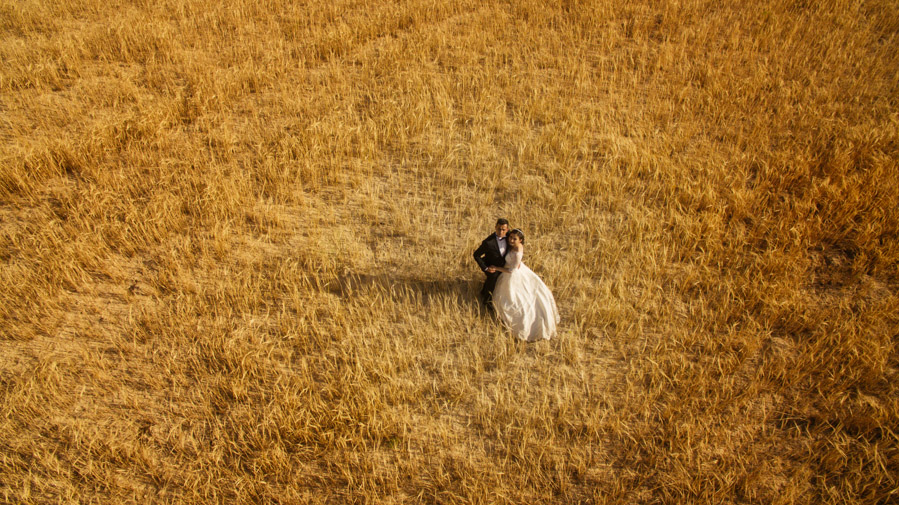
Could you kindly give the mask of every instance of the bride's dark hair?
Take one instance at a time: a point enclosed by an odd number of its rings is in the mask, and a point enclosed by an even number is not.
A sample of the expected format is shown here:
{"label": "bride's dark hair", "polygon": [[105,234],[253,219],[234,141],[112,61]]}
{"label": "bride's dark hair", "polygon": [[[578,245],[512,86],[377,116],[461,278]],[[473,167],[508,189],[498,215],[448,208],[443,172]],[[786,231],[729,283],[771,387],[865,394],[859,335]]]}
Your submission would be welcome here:
{"label": "bride's dark hair", "polygon": [[508,236],[513,236],[513,235],[518,237],[521,243],[525,243],[525,238],[523,232],[519,229],[516,228],[508,232]]}

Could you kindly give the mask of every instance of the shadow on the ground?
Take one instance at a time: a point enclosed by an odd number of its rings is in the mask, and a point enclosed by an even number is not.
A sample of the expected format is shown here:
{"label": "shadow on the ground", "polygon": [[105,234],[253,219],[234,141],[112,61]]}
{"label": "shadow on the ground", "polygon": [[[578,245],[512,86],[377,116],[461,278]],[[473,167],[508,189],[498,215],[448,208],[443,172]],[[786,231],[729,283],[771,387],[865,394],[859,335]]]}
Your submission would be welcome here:
{"label": "shadow on the ground", "polygon": [[481,287],[481,282],[474,279],[446,279],[426,280],[414,277],[383,274],[353,274],[338,277],[335,282],[330,285],[330,291],[342,298],[349,299],[358,294],[375,292],[396,298],[405,298],[419,300],[421,304],[427,306],[436,303],[454,302],[460,307],[470,308],[479,313],[486,314],[486,310],[479,301],[479,291]]}

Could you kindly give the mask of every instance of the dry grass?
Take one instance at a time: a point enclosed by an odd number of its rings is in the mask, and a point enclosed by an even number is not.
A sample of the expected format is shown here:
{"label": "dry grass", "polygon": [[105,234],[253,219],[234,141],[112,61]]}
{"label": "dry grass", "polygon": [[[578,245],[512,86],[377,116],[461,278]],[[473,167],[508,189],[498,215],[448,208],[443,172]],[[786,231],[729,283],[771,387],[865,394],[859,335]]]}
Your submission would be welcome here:
{"label": "dry grass", "polygon": [[[899,496],[899,187],[899,6],[893,1],[590,2],[408,0],[381,2],[8,0],[0,7],[0,503],[889,503]],[[562,334],[550,342],[522,345],[479,310],[474,298],[481,277],[469,255],[500,214],[527,231],[529,263],[552,287],[563,315]]]}

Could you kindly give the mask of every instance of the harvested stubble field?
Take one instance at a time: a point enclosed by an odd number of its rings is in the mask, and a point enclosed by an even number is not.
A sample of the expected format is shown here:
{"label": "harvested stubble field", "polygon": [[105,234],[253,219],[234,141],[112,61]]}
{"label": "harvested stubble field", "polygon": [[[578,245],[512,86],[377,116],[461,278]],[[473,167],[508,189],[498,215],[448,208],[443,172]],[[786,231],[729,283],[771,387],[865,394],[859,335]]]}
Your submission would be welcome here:
{"label": "harvested stubble field", "polygon": [[[506,1],[66,0],[1,0],[0,19],[0,498],[3,503],[723,503],[889,503],[899,499],[899,41],[899,4],[894,1]],[[470,254],[501,215],[527,233],[527,262],[554,290],[563,318],[559,337],[536,345],[518,342],[475,303],[481,277]]]}

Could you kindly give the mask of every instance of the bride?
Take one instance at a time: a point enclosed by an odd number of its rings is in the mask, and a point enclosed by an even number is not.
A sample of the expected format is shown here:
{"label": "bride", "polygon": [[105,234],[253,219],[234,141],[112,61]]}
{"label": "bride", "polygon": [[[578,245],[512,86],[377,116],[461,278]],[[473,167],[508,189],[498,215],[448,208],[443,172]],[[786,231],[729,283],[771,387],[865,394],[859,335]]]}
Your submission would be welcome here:
{"label": "bride", "polygon": [[523,255],[524,235],[519,229],[514,229],[508,233],[507,239],[510,250],[506,256],[505,267],[489,267],[488,272],[503,272],[496,284],[493,295],[493,302],[497,313],[503,322],[522,340],[530,341],[547,340],[556,334],[556,327],[560,320],[554,297],[548,288],[534,272],[522,262]]}

